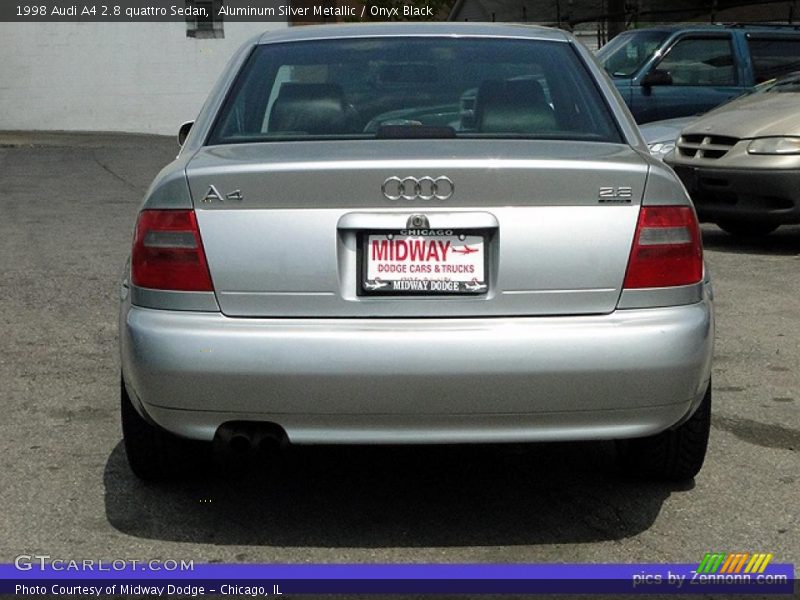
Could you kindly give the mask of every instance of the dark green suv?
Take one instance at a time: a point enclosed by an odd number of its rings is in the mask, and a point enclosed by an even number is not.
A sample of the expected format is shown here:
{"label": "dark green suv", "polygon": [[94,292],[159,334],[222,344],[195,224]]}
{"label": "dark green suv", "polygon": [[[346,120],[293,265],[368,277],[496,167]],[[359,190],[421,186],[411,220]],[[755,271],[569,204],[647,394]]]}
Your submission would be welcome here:
{"label": "dark green suv", "polygon": [[787,25],[717,25],[695,26],[676,25],[656,28],[635,30],[622,33],[598,51],[597,58],[612,78],[638,123],[660,120],[703,113],[761,82],[800,69],[800,27]]}

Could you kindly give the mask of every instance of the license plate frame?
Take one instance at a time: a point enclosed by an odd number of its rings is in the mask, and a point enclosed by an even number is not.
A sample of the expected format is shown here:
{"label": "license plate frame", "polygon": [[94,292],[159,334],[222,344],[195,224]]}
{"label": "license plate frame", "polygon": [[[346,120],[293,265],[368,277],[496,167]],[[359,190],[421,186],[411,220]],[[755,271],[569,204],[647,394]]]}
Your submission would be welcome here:
{"label": "license plate frame", "polygon": [[[489,251],[491,237],[488,231],[471,229],[446,229],[443,234],[423,235],[409,235],[401,230],[367,230],[359,232],[357,251],[357,269],[358,275],[357,292],[359,296],[382,296],[453,297],[486,296],[489,288]],[[463,251],[467,246],[472,250],[465,253],[448,251],[448,255],[468,256],[472,254],[482,254],[479,259],[482,270],[482,278],[475,277],[471,280],[464,281],[471,273],[454,273],[455,280],[444,272],[442,278],[436,278],[433,272],[428,278],[421,274],[405,273],[403,279],[399,278],[400,273],[390,274],[380,281],[370,277],[370,241],[374,238],[390,240],[417,240],[429,242],[450,242],[450,250],[457,248]],[[477,269],[478,262],[474,259],[439,263],[441,265],[471,265]],[[393,284],[397,281],[408,281],[429,282],[426,284]],[[475,252],[476,240],[480,240],[479,249]],[[453,246],[454,240],[462,246]]]}

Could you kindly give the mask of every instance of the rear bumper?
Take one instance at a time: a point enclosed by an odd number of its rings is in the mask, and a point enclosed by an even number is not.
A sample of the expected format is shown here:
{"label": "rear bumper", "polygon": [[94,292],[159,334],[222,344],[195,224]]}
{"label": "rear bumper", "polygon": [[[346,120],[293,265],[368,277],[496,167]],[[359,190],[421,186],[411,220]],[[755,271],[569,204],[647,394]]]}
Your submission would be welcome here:
{"label": "rear bumper", "polygon": [[672,166],[691,195],[699,217],[703,221],[745,220],[781,224],[800,223],[800,170],[730,169],[722,169],[688,166],[677,164]]}
{"label": "rear bumper", "polygon": [[187,438],[211,440],[219,426],[228,421],[266,421],[280,424],[294,443],[421,443],[605,439],[644,436],[666,429],[687,416],[702,398],[710,377],[713,336],[713,311],[707,292],[700,303],[676,307],[619,311],[605,316],[471,319],[233,319],[220,314],[155,310],[122,304],[120,330],[123,376],[137,408],[165,429]]}

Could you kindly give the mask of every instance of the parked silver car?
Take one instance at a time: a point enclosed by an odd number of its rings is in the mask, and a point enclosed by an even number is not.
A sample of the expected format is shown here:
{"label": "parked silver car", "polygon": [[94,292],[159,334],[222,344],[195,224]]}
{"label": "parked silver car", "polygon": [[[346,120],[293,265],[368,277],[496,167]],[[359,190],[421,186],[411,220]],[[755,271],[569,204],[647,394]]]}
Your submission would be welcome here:
{"label": "parked silver car", "polygon": [[682,130],[674,151],[665,158],[681,178],[692,196],[700,218],[717,224],[723,229],[735,235],[766,235],[781,225],[800,223],[800,73],[796,72],[763,84],[753,93],[740,98],[712,111],[690,123]]}
{"label": "parked silver car", "polygon": [[[702,113],[697,115],[681,117],[650,122],[640,125],[640,132],[652,155],[663,161],[673,152],[682,131],[704,116]],[[737,102],[741,99],[752,94],[759,94],[769,91],[781,81],[788,81],[789,77],[796,78],[798,74],[790,74],[779,80],[773,79],[763,82],[744,92],[728,102]],[[728,104],[727,102],[716,108],[713,112],[720,110]]]}
{"label": "parked silver car", "polygon": [[122,422],[129,465],[142,478],[173,477],[195,466],[211,440],[244,447],[283,439],[296,444],[398,444],[617,439],[623,464],[634,473],[663,478],[691,478],[702,466],[709,431],[713,318],[711,285],[704,269],[698,223],[690,201],[673,172],[651,157],[627,111],[587,50],[563,31],[521,26],[441,23],[306,27],[267,34],[246,44],[232,60],[189,133],[178,159],[157,175],[139,213],[120,311]]}
{"label": "parked silver car", "polygon": [[660,160],[664,160],[666,156],[673,152],[681,131],[700,117],[691,115],[690,117],[681,117],[659,121],[653,121],[640,126],[640,132],[651,154]]}

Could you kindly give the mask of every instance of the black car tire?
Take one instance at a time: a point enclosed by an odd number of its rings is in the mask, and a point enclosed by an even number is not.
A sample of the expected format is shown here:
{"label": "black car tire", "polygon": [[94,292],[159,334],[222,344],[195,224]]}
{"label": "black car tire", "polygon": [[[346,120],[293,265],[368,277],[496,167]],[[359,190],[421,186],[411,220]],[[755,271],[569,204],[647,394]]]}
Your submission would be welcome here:
{"label": "black car tire", "polygon": [[205,463],[210,450],[210,444],[178,437],[147,422],[135,409],[127,393],[124,382],[121,382],[121,418],[124,443],[130,468],[137,477],[146,481],[173,479],[182,479],[197,474],[201,466]]}
{"label": "black car tire", "polygon": [[734,236],[741,237],[762,237],[771,234],[780,226],[775,224],[759,222],[741,221],[721,221],[716,224],[724,231]]}
{"label": "black car tire", "polygon": [[666,481],[678,481],[689,480],[696,476],[702,467],[706,453],[709,438],[711,415],[711,384],[708,389],[701,403],[693,415],[681,425],[652,436],[618,441],[618,454],[622,468],[628,474],[643,478]]}

